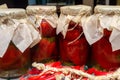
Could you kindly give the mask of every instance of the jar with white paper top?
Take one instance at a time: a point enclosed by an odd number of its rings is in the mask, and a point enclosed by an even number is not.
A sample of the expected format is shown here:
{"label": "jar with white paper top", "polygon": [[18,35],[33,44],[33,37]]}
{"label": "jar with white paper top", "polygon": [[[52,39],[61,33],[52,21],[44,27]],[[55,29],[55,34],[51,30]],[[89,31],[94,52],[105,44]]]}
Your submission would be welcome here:
{"label": "jar with white paper top", "polygon": [[40,34],[35,30],[33,26],[27,22],[25,10],[23,9],[0,9],[0,35],[1,33],[0,40],[0,77],[3,78],[15,78],[21,76],[23,74],[25,74],[29,67],[30,63],[30,49],[29,49],[32,44],[33,44],[35,40],[37,40],[36,36]]}
{"label": "jar with white paper top", "polygon": [[80,5],[75,5],[73,6],[64,6],[60,8],[61,13],[58,21],[57,32],[57,33],[59,37],[59,48],[61,61],[64,63],[71,63],[77,65],[84,65],[86,64],[89,52],[89,45],[85,38],[83,30],[82,22],[89,16],[91,12],[91,8],[90,6]]}
{"label": "jar with white paper top", "polygon": [[58,17],[56,11],[56,7],[54,6],[29,6],[26,8],[29,21],[29,22],[33,24],[36,29],[38,29],[39,34],[40,32],[41,38],[41,39],[38,44],[33,47],[32,50],[32,62],[44,62],[48,61],[47,62],[51,60],[56,60],[58,56],[57,50],[56,37],[56,29]]}
{"label": "jar with white paper top", "polygon": [[88,18],[85,22],[84,26],[84,30],[87,41],[88,41],[92,48],[91,47],[92,51],[92,62],[95,67],[102,69],[110,70],[114,70],[118,68],[119,66],[120,68],[120,41],[119,43],[120,39],[120,6],[105,6],[100,5],[96,6],[94,10],[94,14]]}

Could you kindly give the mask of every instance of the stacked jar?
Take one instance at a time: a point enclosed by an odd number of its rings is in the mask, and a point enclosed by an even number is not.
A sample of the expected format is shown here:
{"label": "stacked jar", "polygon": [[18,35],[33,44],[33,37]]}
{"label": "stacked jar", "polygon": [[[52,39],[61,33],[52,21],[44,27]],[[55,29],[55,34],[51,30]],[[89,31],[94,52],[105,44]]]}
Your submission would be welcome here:
{"label": "stacked jar", "polygon": [[[0,35],[1,33],[0,40],[1,40],[0,43],[0,77],[5,78],[11,78],[20,76],[25,73],[28,69],[30,64],[29,65],[30,61],[30,51],[29,46],[33,43],[35,39],[33,39],[34,37],[33,33],[34,34],[39,35],[32,25],[28,23],[27,23],[25,10],[23,9],[0,9]],[[32,35],[31,33],[32,31]]]}
{"label": "stacked jar", "polygon": [[85,38],[83,30],[82,22],[86,19],[86,17],[90,15],[91,11],[91,7],[90,6],[80,5],[76,5],[74,6],[64,6],[60,8],[61,13],[58,21],[57,32],[57,33],[59,37],[59,48],[61,61],[64,63],[68,63],[72,64],[70,63],[77,65],[82,65],[86,64],[89,52],[89,45]]}
{"label": "stacked jar", "polygon": [[119,32],[120,28],[119,29],[120,21],[120,6],[103,6],[100,5],[96,6],[94,10],[94,14],[87,19],[84,25],[84,30],[86,38],[91,46],[92,52],[92,63],[96,66],[94,67],[99,67],[100,69],[113,70],[117,69],[120,65],[120,42],[119,44],[120,36],[120,30]]}
{"label": "stacked jar", "polygon": [[56,29],[58,17],[56,13],[56,7],[54,6],[29,6],[26,8],[29,20],[29,22],[31,22],[33,24],[40,34],[41,35],[41,39],[38,44],[33,47],[32,50],[32,62],[44,62],[54,60],[56,60],[58,56],[57,50],[56,37]]}

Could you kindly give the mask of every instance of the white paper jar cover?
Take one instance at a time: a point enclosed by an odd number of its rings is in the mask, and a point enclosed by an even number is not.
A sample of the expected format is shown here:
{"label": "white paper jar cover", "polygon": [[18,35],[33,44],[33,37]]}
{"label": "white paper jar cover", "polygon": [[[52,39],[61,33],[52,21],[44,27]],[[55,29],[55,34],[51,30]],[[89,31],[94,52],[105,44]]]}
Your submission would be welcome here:
{"label": "white paper jar cover", "polygon": [[2,4],[1,6],[0,4],[0,9],[7,9],[7,7],[8,9],[7,4]]}
{"label": "white paper jar cover", "polygon": [[49,14],[47,15],[56,13],[56,6],[39,6],[35,5],[37,6],[27,6],[26,11],[27,9],[27,13],[28,15],[31,14]]}
{"label": "white paper jar cover", "polygon": [[110,14],[115,15],[116,14],[120,14],[120,6],[111,6],[105,5],[107,6],[101,5],[97,5],[94,9],[94,13],[97,14],[97,13],[100,14],[98,13],[104,14],[108,14],[109,15]]}
{"label": "white paper jar cover", "polygon": [[120,30],[119,32],[120,28],[120,6],[110,6],[104,5],[106,6],[101,5],[97,5],[94,9],[94,14],[92,16],[88,17],[89,18],[85,21],[84,22],[84,28],[83,28],[86,38],[89,43],[89,44],[93,45],[92,44],[99,40],[103,37],[103,29],[105,29],[105,28],[110,31],[112,31],[111,35],[110,36],[109,40],[111,44],[113,52],[114,51],[120,49],[120,42],[119,44],[120,38]]}
{"label": "white paper jar cover", "polygon": [[36,39],[35,37],[38,36],[36,37],[40,39],[39,34],[34,28],[31,24],[29,24],[26,18],[27,17],[26,13],[24,9],[13,9],[9,8],[11,9],[0,9],[0,34],[3,34],[0,37],[0,57],[3,57],[8,47],[10,42],[12,41],[17,48],[23,53]]}
{"label": "white paper jar cover", "polygon": [[91,7],[90,6],[82,5],[73,5],[69,6],[66,6],[60,7],[61,14],[72,15],[76,16],[76,15],[80,14],[78,15],[85,14],[89,14],[90,16],[91,11]]}
{"label": "white paper jar cover", "polygon": [[80,24],[82,27],[82,20],[87,19],[85,18],[91,14],[91,7],[90,6],[82,5],[72,5],[70,6],[64,6],[60,8],[61,13],[58,21],[57,31],[57,35],[58,34],[61,32],[65,38],[66,34],[66,31],[67,33],[69,23],[71,20],[75,22]]}
{"label": "white paper jar cover", "polygon": [[42,19],[44,19],[54,28],[56,28],[58,19],[58,16],[56,12],[56,6],[42,6],[38,5],[40,6],[27,6],[26,10],[27,14],[29,17],[30,22],[35,26],[38,27],[40,26]]}

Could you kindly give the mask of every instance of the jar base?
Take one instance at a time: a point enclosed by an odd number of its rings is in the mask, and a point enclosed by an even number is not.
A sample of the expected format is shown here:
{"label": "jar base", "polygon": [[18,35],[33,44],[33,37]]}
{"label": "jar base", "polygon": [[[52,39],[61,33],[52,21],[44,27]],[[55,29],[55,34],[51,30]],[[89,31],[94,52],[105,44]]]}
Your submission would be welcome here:
{"label": "jar base", "polygon": [[8,79],[9,78],[10,79],[17,78],[21,76],[26,73],[27,70],[22,70],[24,69],[20,70],[22,69],[15,69],[17,70],[12,70],[4,71],[0,71],[0,78]]}

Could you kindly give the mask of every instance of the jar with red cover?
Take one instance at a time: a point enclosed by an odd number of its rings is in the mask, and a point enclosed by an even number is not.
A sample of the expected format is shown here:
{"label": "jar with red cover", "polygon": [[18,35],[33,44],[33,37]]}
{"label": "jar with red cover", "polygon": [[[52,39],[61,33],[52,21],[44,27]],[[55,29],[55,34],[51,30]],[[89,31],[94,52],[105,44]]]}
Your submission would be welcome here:
{"label": "jar with red cover", "polygon": [[57,33],[59,37],[59,48],[61,61],[64,63],[71,63],[77,65],[82,65],[86,64],[89,52],[89,45],[84,35],[83,27],[82,24],[83,20],[85,20],[87,16],[89,16],[91,11],[91,7],[90,6],[80,5],[76,5],[72,6],[64,6],[60,8],[61,13],[58,21],[57,32]]}
{"label": "jar with red cover", "polygon": [[[27,72],[28,69],[30,64],[30,46],[33,42],[36,39],[32,39],[34,38],[33,32],[34,33],[37,35],[36,32],[37,32],[33,27],[32,25],[27,23],[25,10],[23,9],[0,9],[0,35],[1,33],[0,40],[0,77],[5,78],[13,78],[18,77]],[[33,33],[31,33],[32,31]]]}
{"label": "jar with red cover", "polygon": [[27,10],[27,15],[30,17],[28,17],[30,22],[34,25],[36,29],[38,29],[39,34],[41,35],[41,39],[38,44],[33,47],[32,50],[32,62],[44,62],[52,60],[56,60],[58,57],[57,49],[56,38],[56,29],[58,17],[56,11],[56,7],[54,6],[29,6],[25,9]]}
{"label": "jar with red cover", "polygon": [[120,42],[119,44],[120,36],[119,26],[120,22],[120,6],[105,6],[99,5],[97,6],[96,6],[94,10],[94,14],[87,19],[85,23],[85,35],[89,43],[90,45],[91,43],[92,55],[92,62],[94,66],[98,68],[99,67],[100,69],[113,70],[118,69],[116,68],[120,67]]}

